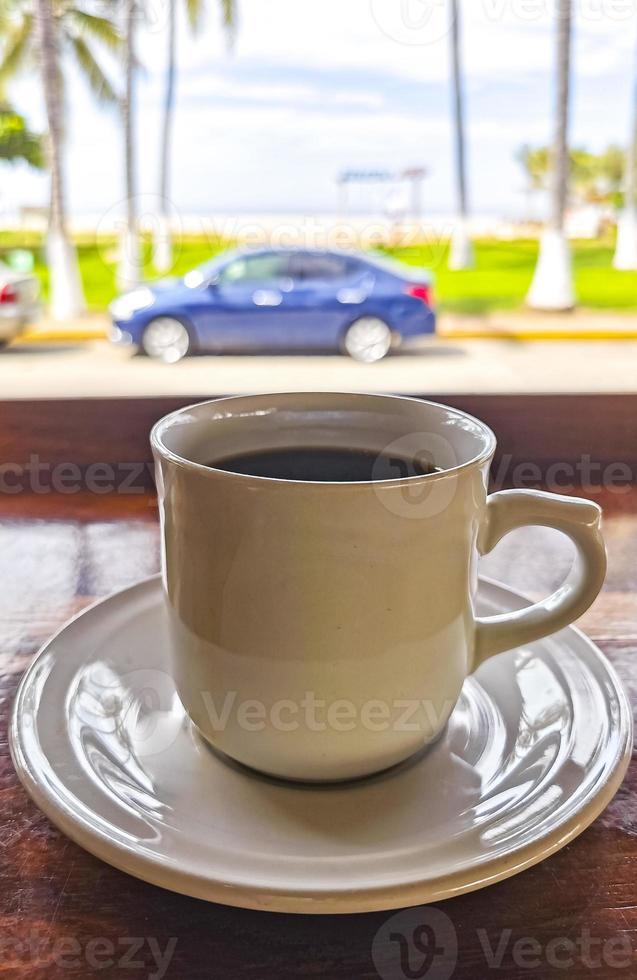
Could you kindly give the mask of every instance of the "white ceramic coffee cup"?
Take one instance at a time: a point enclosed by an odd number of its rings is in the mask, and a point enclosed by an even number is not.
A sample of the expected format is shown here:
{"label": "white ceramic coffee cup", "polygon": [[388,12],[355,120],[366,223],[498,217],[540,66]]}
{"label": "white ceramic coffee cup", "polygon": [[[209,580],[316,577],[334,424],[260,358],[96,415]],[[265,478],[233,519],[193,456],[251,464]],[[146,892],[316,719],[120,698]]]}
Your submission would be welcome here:
{"label": "white ceramic coffee cup", "polygon": [[[496,442],[488,426],[455,409],[416,399],[349,393],[281,393],[219,399],[179,410],[156,423],[151,438],[157,473],[164,551],[163,572],[177,690],[192,721],[214,748],[262,772],[296,780],[339,780],[363,776],[399,763],[440,734],[459,696],[465,678],[487,658],[557,631],[581,615],[599,593],[607,565],[596,503],[527,489],[487,494],[488,473]],[[552,596],[524,610],[480,620],[474,613],[478,559],[514,528],[532,524],[557,528],[571,538],[578,552],[567,580]],[[301,482],[235,474],[206,465],[229,456],[265,449],[310,447],[363,449],[432,459],[443,470],[422,476],[360,483]]]}

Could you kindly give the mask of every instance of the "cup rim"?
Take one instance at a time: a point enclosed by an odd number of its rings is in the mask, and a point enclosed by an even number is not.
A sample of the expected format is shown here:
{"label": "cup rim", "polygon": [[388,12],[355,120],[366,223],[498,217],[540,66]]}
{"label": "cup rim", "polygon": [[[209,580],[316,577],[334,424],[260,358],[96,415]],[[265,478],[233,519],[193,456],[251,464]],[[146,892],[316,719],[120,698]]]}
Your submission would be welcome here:
{"label": "cup rim", "polygon": [[[468,469],[480,466],[493,457],[496,446],[496,436],[488,425],[466,411],[428,399],[408,396],[380,393],[336,390],[312,391],[281,390],[272,392],[257,392],[224,396],[194,402],[168,413],[154,423],[150,432],[150,443],[152,451],[158,456],[176,466],[208,477],[233,479],[244,484],[273,485],[326,489],[369,488],[386,488],[411,486],[424,481],[432,482],[450,478]],[[295,480],[238,473],[194,461],[168,448],[161,436],[179,417],[197,409],[229,402],[254,398],[282,396],[332,396],[357,397],[410,402],[448,412],[457,417],[470,421],[480,429],[484,437],[484,446],[475,456],[457,465],[427,474],[381,480],[359,481],[317,481]]]}

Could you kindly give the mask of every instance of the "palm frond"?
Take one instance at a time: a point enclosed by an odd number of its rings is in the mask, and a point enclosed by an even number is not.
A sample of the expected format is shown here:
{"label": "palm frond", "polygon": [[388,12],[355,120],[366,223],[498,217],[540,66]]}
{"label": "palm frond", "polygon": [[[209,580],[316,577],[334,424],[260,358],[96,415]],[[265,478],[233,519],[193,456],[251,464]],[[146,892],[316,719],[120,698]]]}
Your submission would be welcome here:
{"label": "palm frond", "polygon": [[42,137],[29,129],[24,118],[7,104],[0,104],[0,160],[11,163],[25,161],[35,168],[41,169],[44,165],[42,142]]}
{"label": "palm frond", "polygon": [[222,23],[225,30],[234,35],[238,22],[238,5],[237,0],[220,0]]}
{"label": "palm frond", "polygon": [[193,33],[195,33],[202,23],[203,19],[203,14],[205,6],[204,0],[185,0],[186,12],[188,23]]}
{"label": "palm frond", "polygon": [[5,42],[0,63],[0,90],[4,88],[7,82],[16,76],[25,65],[26,60],[32,51],[31,43],[33,34],[33,16],[27,13],[15,28],[7,34],[7,38]]}
{"label": "palm frond", "polygon": [[[219,0],[221,17],[221,22],[230,45],[233,44],[237,28],[238,12],[238,5],[237,0]],[[192,31],[196,32],[203,22],[205,7],[205,0],[185,0],[186,13],[189,25]]]}
{"label": "palm frond", "polygon": [[92,14],[78,7],[72,7],[65,13],[64,19],[68,21],[75,35],[97,41],[111,50],[116,51],[121,49],[123,44],[123,35],[112,19]]}
{"label": "palm frond", "polygon": [[82,75],[99,103],[111,105],[119,103],[119,98],[106,75],[83,38],[77,37],[68,40]]}
{"label": "palm frond", "polygon": [[11,24],[11,4],[6,0],[0,0],[0,34],[4,37],[7,33]]}
{"label": "palm frond", "polygon": [[237,0],[220,0],[223,27],[233,32],[237,25],[238,15],[238,7]]}
{"label": "palm frond", "polygon": [[238,4],[237,0],[220,0],[222,25],[224,29],[228,46],[231,50],[235,40],[238,27]]}
{"label": "palm frond", "polygon": [[18,0],[0,0],[0,29],[3,34],[13,25],[22,20],[24,16],[28,13],[29,8]]}

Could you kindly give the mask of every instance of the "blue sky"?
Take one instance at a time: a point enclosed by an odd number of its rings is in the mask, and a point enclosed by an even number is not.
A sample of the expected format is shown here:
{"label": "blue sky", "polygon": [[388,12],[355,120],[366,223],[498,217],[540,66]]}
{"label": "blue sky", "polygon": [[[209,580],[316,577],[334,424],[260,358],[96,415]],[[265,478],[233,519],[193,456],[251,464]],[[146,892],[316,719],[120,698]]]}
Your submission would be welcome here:
{"label": "blue sky", "polygon": [[[180,19],[178,108],[175,131],[172,200],[178,212],[322,212],[336,210],[335,175],[345,167],[400,169],[421,163],[430,169],[424,204],[436,214],[454,210],[450,122],[448,10],[444,0],[275,0],[239,0],[240,20],[234,51],[228,54],[215,4],[210,2],[204,29],[193,39]],[[475,212],[510,215],[523,210],[523,177],[514,156],[522,142],[545,143],[551,135],[554,0],[463,0],[463,46],[466,75],[471,204]],[[596,149],[610,142],[624,143],[629,129],[633,67],[637,59],[637,0],[575,0],[575,39],[572,143]],[[73,80],[70,90],[68,160],[70,209],[76,214],[110,214],[118,211],[124,194],[121,133],[115,113],[97,109],[80,83]],[[165,0],[151,0],[150,24],[142,29],[140,56],[145,68],[139,84],[139,186],[144,195],[156,192],[160,113],[165,51]],[[2,173],[0,209],[47,202],[47,180],[18,167]],[[39,85],[33,77],[18,81],[9,94],[34,125],[43,125]]]}

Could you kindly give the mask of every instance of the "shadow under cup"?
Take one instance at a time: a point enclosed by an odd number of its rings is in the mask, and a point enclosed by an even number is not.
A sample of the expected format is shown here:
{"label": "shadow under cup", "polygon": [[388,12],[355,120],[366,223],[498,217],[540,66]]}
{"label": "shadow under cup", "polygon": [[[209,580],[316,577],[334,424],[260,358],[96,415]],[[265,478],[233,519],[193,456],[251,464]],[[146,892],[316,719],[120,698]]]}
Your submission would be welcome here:
{"label": "shadow under cup", "polygon": [[[401,762],[438,736],[453,709],[473,660],[478,530],[485,510],[487,477],[496,442],[488,427],[460,411],[414,399],[359,394],[286,393],[220,399],[180,410],[159,421],[150,436],[156,464],[163,542],[163,572],[175,680],[182,702],[199,731],[216,749],[255,769],[287,779],[329,781],[364,776]],[[305,481],[256,476],[213,467],[214,460],[301,447],[308,450],[354,450],[402,460],[417,459],[437,471],[393,479]]]}

